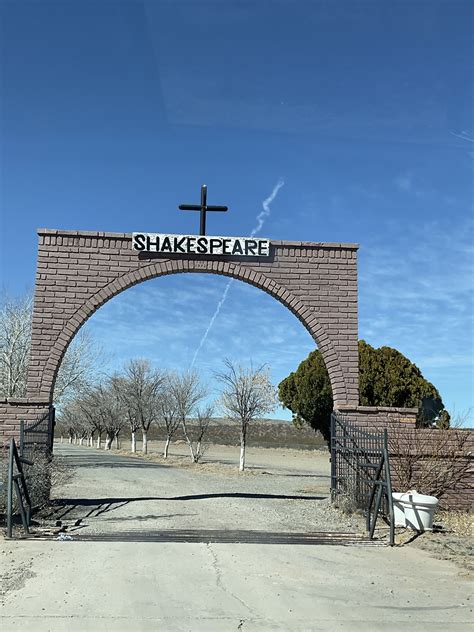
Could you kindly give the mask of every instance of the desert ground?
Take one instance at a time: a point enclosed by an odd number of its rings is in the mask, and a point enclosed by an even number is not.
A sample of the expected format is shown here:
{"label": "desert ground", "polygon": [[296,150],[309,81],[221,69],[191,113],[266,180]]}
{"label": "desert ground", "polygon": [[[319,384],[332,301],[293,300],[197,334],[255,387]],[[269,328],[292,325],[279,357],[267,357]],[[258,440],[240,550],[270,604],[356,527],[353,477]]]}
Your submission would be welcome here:
{"label": "desert ground", "polygon": [[3,630],[68,631],[231,631],[396,630],[409,626],[411,630],[466,630],[472,622],[472,581],[466,568],[412,544],[391,549],[381,540],[367,542],[360,517],[341,515],[329,502],[329,460],[327,451],[248,448],[246,472],[238,474],[238,447],[210,445],[203,464],[188,464],[187,447],[179,442],[173,445],[168,464],[159,455],[161,444],[152,443],[148,458],[56,443],[55,452],[72,474],[55,492],[55,503],[36,527],[37,538],[1,542],[1,623]]}

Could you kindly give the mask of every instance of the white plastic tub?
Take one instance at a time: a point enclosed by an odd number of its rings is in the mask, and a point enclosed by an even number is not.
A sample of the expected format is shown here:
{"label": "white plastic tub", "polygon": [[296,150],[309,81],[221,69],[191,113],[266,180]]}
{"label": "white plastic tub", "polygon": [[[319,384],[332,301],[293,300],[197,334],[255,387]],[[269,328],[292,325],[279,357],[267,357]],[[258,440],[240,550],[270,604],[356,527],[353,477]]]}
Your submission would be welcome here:
{"label": "white plastic tub", "polygon": [[394,516],[395,526],[406,527],[406,523],[405,512],[404,507],[402,503],[402,497],[406,495],[403,493],[397,493],[392,493],[393,502]]}
{"label": "white plastic tub", "polygon": [[415,490],[411,490],[405,493],[396,493],[392,494],[393,499],[395,523],[396,526],[404,526],[419,531],[430,531],[433,527],[434,514],[439,501],[436,497],[420,494]]}

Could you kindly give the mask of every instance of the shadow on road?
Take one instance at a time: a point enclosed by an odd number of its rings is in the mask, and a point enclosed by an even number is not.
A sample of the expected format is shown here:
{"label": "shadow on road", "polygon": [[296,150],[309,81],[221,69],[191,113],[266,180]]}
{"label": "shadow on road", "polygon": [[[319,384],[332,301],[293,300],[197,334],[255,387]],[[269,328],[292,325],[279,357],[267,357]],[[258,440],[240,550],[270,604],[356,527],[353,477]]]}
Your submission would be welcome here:
{"label": "shadow on road", "polygon": [[54,500],[54,506],[52,511],[46,518],[62,519],[70,514],[74,514],[78,510],[89,511],[83,515],[83,520],[93,516],[97,517],[102,514],[116,510],[134,502],[155,501],[182,501],[205,500],[215,498],[243,498],[269,500],[325,500],[327,496],[271,494],[228,492],[230,493],[213,493],[163,497],[153,496],[110,498],[62,498]]}
{"label": "shadow on road", "polygon": [[70,467],[77,468],[134,468],[161,469],[169,467],[169,466],[145,460],[135,457],[128,457],[115,454],[99,454],[95,452],[88,454],[87,453],[59,455],[62,460]]}

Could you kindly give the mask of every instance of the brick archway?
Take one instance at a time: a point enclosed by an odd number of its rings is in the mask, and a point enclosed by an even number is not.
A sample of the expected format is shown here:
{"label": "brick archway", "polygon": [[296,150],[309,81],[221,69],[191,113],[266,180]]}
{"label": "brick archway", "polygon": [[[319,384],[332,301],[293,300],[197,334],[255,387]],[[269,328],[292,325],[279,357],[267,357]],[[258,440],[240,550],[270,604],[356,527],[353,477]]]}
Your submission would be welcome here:
{"label": "brick archway", "polygon": [[332,383],[339,383],[344,385],[344,397],[347,398],[344,378],[338,356],[330,340],[322,327],[301,302],[276,283],[265,278],[262,274],[253,273],[251,281],[249,270],[241,270],[238,265],[221,262],[205,262],[205,267],[200,266],[197,270],[192,266],[187,270],[182,268],[179,261],[172,261],[170,266],[159,262],[140,269],[138,282],[134,272],[125,275],[111,282],[99,293],[94,295],[75,313],[57,339],[51,350],[51,355],[45,367],[44,376],[54,375],[53,382],[45,381],[40,388],[40,393],[52,397],[56,375],[65,352],[77,332],[93,313],[109,300],[128,288],[145,281],[162,276],[179,273],[209,273],[227,276],[246,282],[261,289],[275,298],[293,312],[302,323],[311,335],[324,355],[330,377]]}
{"label": "brick archway", "polygon": [[55,378],[64,353],[77,331],[100,306],[127,288],[147,280],[168,274],[201,272],[225,275],[254,285],[277,299],[295,314],[315,340],[324,358],[329,374],[336,405],[358,405],[357,245],[271,241],[271,257],[256,260],[240,257],[183,256],[174,257],[131,251],[131,234],[101,233],[48,230],[39,230],[39,247],[33,319],[31,355],[28,376],[28,397],[30,401],[51,401]]}

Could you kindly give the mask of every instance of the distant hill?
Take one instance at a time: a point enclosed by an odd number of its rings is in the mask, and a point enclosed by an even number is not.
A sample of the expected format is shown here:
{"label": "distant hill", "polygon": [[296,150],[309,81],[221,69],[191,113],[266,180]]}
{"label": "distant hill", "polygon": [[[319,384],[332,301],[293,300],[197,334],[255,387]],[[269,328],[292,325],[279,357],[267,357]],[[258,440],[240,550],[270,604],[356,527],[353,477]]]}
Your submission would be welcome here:
{"label": "distant hill", "polygon": [[[277,419],[267,418],[263,418],[251,423],[253,424],[256,423],[267,424],[271,425],[272,424],[276,424],[293,425],[291,420]],[[217,417],[212,420],[211,424],[212,426],[227,425],[231,425],[238,424],[238,421],[235,422],[228,418]]]}
{"label": "distant hill", "polygon": [[[296,428],[293,423],[285,420],[263,419],[249,424],[247,446],[264,447],[306,449],[315,449],[326,448],[326,443],[320,433],[307,426],[300,429]],[[240,428],[239,424],[231,421],[227,418],[215,418],[206,432],[205,442],[212,444],[229,445],[239,445],[240,439],[239,434]],[[158,427],[153,427],[149,434],[149,439],[165,439]],[[173,440],[184,440],[182,432],[179,428]],[[188,424],[189,435],[193,434],[193,424],[191,420]]]}

